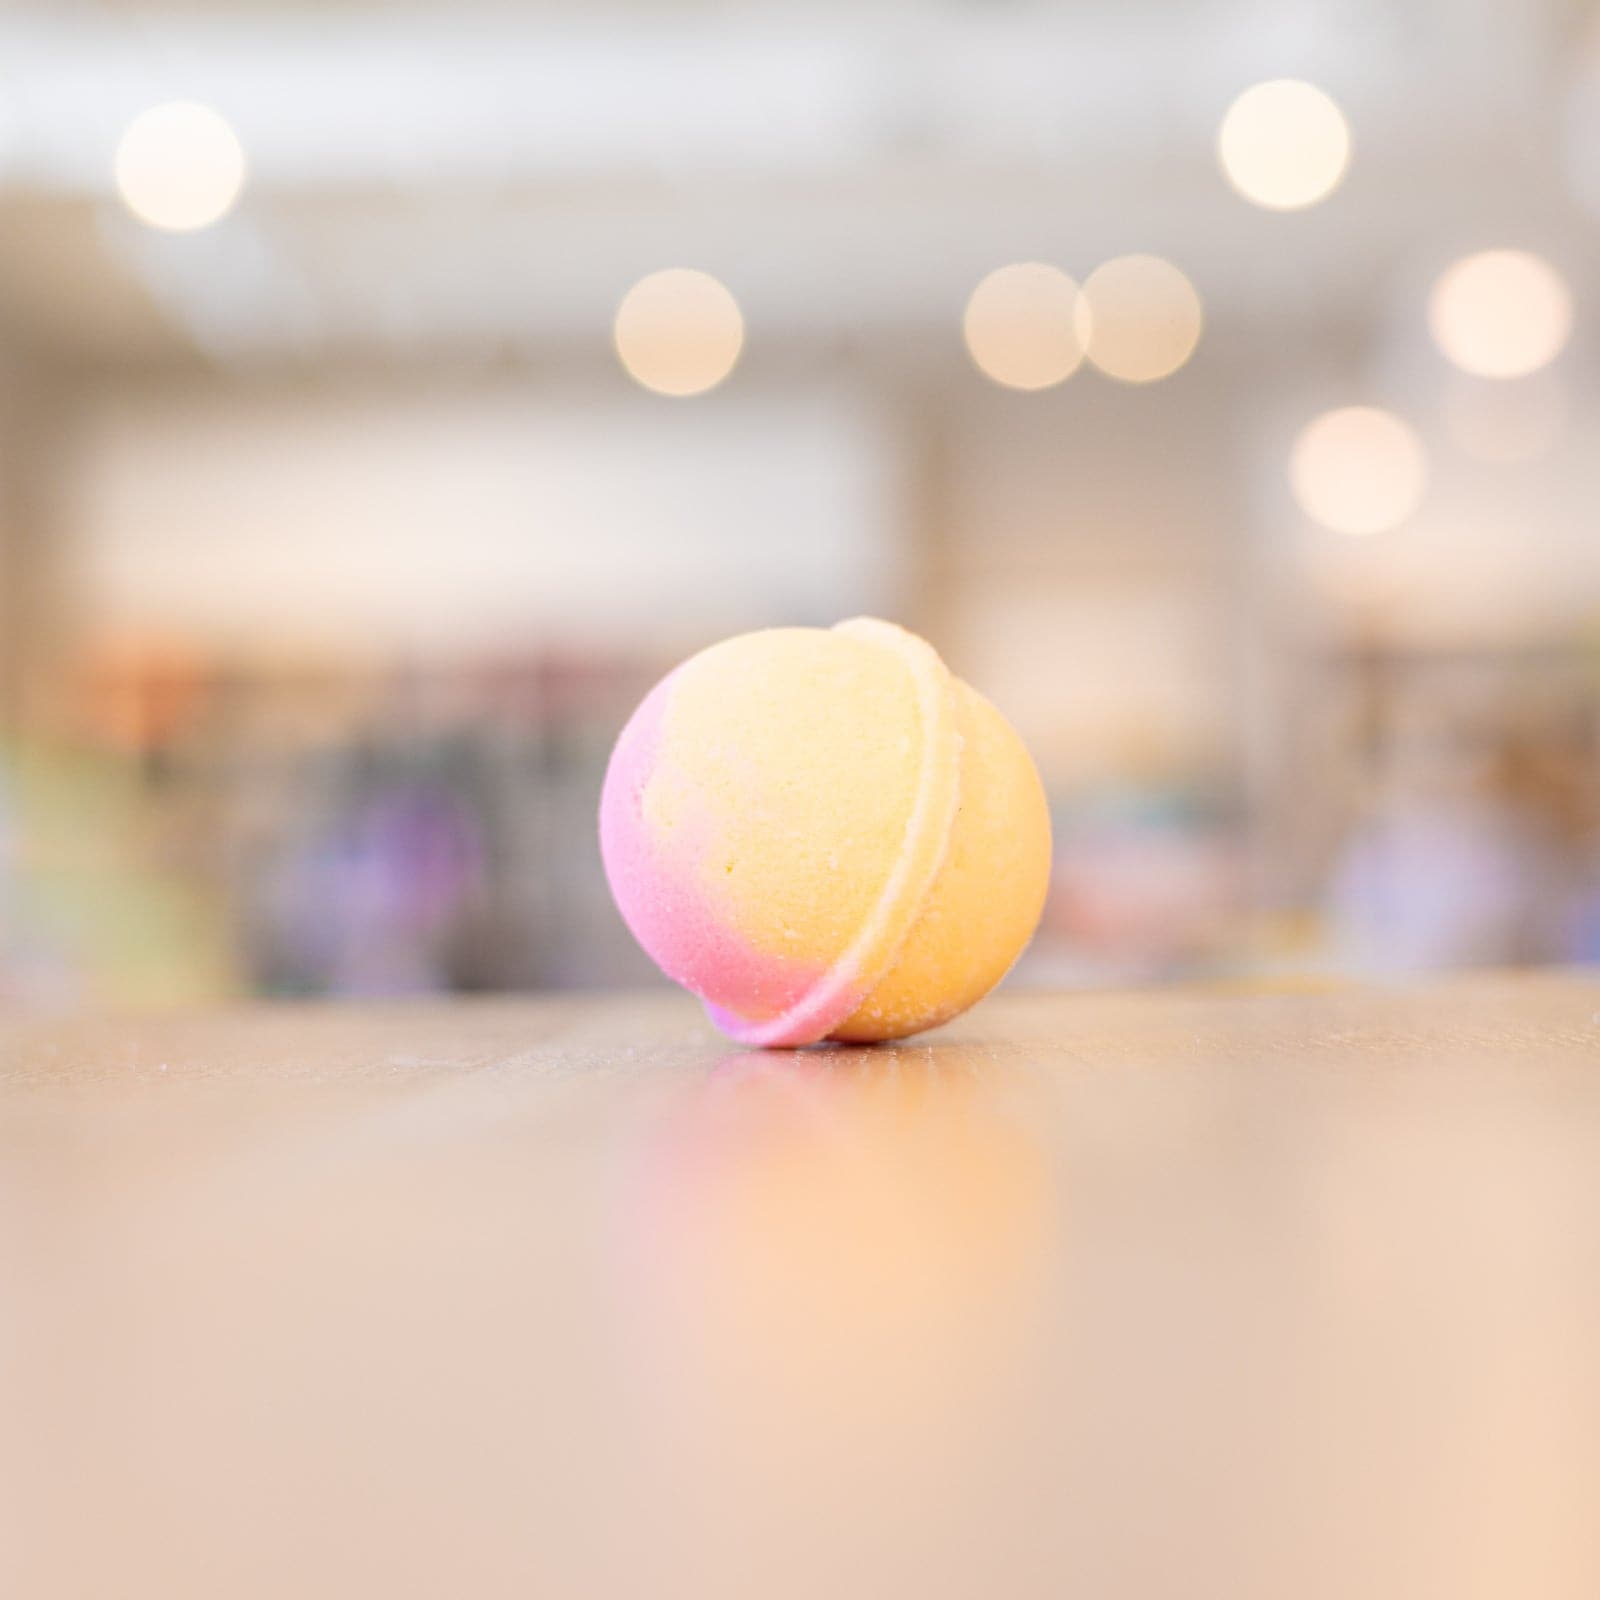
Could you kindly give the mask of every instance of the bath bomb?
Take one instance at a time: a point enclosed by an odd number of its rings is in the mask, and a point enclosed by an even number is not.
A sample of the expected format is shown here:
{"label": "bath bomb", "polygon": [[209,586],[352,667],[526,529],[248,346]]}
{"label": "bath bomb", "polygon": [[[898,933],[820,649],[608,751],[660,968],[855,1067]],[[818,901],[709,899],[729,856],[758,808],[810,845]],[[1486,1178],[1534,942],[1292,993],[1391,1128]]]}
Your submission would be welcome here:
{"label": "bath bomb", "polygon": [[644,949],[669,976],[701,998],[718,1028],[742,1043],[767,1047],[900,1038],[943,1023],[974,1004],[1000,980],[1031,938],[1043,906],[1051,860],[1048,810],[1037,772],[1019,736],[986,699],[950,673],[930,644],[891,623],[861,617],[830,629],[782,628],[741,635],[709,648],[677,667],[648,694],[618,737],[599,806],[601,851],[616,905]]}

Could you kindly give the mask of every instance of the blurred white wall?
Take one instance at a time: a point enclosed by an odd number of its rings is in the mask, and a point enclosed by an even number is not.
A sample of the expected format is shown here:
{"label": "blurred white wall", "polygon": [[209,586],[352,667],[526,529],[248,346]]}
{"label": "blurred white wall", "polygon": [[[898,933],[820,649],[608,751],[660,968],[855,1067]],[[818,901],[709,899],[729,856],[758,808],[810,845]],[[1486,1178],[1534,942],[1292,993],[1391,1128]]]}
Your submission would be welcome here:
{"label": "blurred white wall", "polygon": [[75,430],[64,515],[78,609],[98,628],[183,638],[225,648],[484,651],[628,641],[642,649],[673,648],[774,618],[830,621],[849,609],[894,609],[901,573],[896,443],[887,418],[868,396],[847,386],[815,383],[700,400],[692,409],[628,391],[620,381],[598,393],[511,385],[457,394],[370,392],[227,394],[108,391]]}

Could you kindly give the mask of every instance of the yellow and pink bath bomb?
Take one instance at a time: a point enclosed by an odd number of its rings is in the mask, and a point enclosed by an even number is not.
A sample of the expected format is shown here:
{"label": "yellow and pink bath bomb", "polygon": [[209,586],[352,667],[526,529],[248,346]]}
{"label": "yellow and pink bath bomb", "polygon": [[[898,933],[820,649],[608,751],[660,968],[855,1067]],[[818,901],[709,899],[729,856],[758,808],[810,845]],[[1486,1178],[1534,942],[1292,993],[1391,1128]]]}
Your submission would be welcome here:
{"label": "yellow and pink bath bomb", "polygon": [[1021,738],[986,699],[950,673],[929,643],[890,623],[862,617],[829,629],[781,628],[733,637],[687,660],[653,688],[624,728],[611,757],[600,804],[600,848],[617,907],[642,946],[669,976],[703,999],[716,1026],[746,1045],[798,1046],[826,1039],[863,1042],[903,1037],[943,1023],[974,1004],[1003,977],[1034,933],[1044,902],[1050,863],[1050,820],[1040,780]]}

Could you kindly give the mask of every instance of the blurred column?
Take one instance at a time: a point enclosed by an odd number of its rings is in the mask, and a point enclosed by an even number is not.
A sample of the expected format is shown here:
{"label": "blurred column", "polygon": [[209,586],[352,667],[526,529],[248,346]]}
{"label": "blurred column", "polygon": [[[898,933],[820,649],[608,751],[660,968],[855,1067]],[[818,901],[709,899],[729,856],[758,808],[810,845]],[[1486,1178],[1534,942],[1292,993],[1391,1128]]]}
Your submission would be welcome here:
{"label": "blurred column", "polygon": [[906,420],[907,435],[903,586],[906,623],[944,650],[949,648],[958,621],[959,597],[955,580],[960,533],[959,474],[955,427],[944,385],[931,375],[912,373],[894,407]]}
{"label": "blurred column", "polygon": [[15,732],[39,725],[57,709],[68,631],[67,554],[58,523],[57,508],[64,462],[68,398],[58,380],[28,363],[11,364],[0,383],[0,726]]}

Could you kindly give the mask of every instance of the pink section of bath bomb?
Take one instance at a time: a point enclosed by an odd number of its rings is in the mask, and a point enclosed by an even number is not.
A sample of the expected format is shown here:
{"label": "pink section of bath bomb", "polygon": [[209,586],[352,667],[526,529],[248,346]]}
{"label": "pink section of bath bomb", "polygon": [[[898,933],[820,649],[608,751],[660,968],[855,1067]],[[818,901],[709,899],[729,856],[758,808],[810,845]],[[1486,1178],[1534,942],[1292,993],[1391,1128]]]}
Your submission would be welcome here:
{"label": "pink section of bath bomb", "polygon": [[732,1033],[744,1018],[773,1017],[795,1006],[822,975],[816,968],[753,950],[739,934],[723,922],[701,886],[700,868],[709,822],[696,829],[692,817],[677,830],[670,844],[655,839],[643,813],[643,795],[661,757],[675,672],[660,682],[639,706],[620,736],[607,770],[599,811],[602,860],[616,903],[631,931],[662,970],[721,1014],[715,1019]]}

